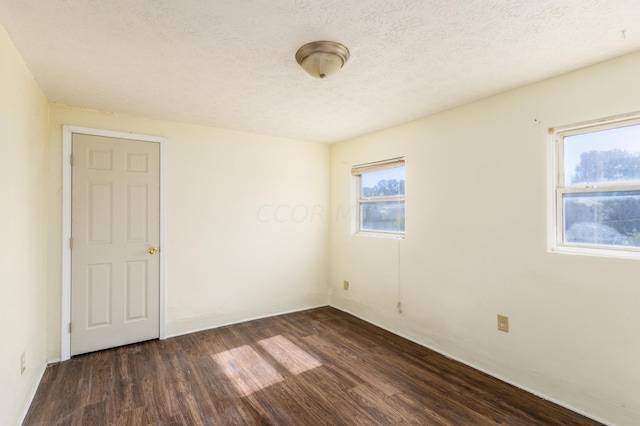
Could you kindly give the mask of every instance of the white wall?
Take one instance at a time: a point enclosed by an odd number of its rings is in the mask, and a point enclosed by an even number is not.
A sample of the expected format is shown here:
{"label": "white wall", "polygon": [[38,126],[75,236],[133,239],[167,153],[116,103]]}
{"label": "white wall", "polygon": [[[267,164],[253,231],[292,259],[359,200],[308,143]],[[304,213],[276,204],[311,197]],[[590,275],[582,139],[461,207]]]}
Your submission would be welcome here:
{"label": "white wall", "polygon": [[[530,390],[616,425],[640,424],[640,289],[638,260],[603,258],[547,253],[547,128],[640,110],[640,52],[403,125],[332,146],[331,163],[330,301],[333,305]],[[398,240],[351,235],[347,211],[351,202],[351,165],[400,156],[406,157],[406,240]],[[496,330],[496,314],[509,315],[511,331],[507,334]],[[350,290],[342,290],[343,279],[350,280]],[[402,302],[402,314],[396,311],[396,301]]]}
{"label": "white wall", "polygon": [[327,256],[328,224],[325,218],[329,200],[329,146],[170,122],[150,120],[53,104],[51,108],[50,140],[49,237],[48,360],[60,360],[61,286],[61,206],[62,128],[64,124],[165,137],[168,141],[167,156],[167,247],[162,248],[167,252],[167,334],[174,335],[264,316],[328,304],[327,289],[328,260]]}
{"label": "white wall", "polygon": [[[46,253],[46,192],[48,103],[25,66],[3,27],[0,24],[0,152],[0,289],[0,335],[2,339],[0,346],[0,425],[14,425],[20,421],[44,371],[45,363]],[[25,351],[26,369],[23,375],[20,371],[20,356]]]}

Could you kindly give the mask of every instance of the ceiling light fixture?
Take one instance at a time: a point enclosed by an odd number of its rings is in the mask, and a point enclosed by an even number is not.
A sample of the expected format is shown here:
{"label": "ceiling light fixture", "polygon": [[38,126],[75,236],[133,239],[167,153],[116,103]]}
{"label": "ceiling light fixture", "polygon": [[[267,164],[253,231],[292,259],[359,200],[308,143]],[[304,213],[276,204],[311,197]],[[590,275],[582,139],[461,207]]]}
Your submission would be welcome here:
{"label": "ceiling light fixture", "polygon": [[324,78],[333,74],[340,70],[349,58],[350,54],[349,50],[343,45],[337,42],[325,41],[316,41],[304,45],[298,49],[295,56],[298,63],[308,74],[316,78]]}

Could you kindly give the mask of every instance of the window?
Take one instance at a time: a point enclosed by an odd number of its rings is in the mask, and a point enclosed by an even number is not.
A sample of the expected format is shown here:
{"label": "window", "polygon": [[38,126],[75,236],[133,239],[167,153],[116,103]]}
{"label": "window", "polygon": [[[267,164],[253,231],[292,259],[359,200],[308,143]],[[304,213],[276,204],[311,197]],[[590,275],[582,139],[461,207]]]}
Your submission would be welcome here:
{"label": "window", "polygon": [[360,233],[370,233],[400,235],[404,235],[405,231],[405,163],[403,157],[389,160],[355,166],[351,169],[356,181],[357,206],[356,231]]}
{"label": "window", "polygon": [[553,132],[555,148],[554,204],[555,238],[554,250],[560,251],[609,255],[629,255],[640,258],[640,115],[610,118],[596,123],[584,124],[562,129],[557,129]]}

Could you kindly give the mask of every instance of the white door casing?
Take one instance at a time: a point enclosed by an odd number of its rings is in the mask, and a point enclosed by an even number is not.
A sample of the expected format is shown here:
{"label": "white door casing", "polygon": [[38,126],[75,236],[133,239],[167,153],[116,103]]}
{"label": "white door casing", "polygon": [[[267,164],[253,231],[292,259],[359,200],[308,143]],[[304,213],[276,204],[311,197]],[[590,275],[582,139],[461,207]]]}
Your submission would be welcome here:
{"label": "white door casing", "polygon": [[[63,168],[63,264],[62,361],[77,354],[165,336],[165,278],[164,167],[166,148],[162,138],[64,126],[63,153],[68,162],[69,154],[73,149],[74,163]],[[147,250],[159,246],[159,251],[152,254]],[[67,238],[73,236],[73,251]]]}

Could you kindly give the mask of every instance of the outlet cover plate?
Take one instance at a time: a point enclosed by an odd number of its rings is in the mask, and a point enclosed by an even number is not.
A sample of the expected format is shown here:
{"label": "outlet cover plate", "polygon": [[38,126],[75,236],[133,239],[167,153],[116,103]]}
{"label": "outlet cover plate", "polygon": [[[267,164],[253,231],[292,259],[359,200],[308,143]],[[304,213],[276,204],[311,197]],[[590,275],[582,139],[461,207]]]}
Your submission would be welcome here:
{"label": "outlet cover plate", "polygon": [[499,331],[508,332],[509,332],[509,320],[508,316],[500,315],[498,313],[497,320],[497,327]]}

